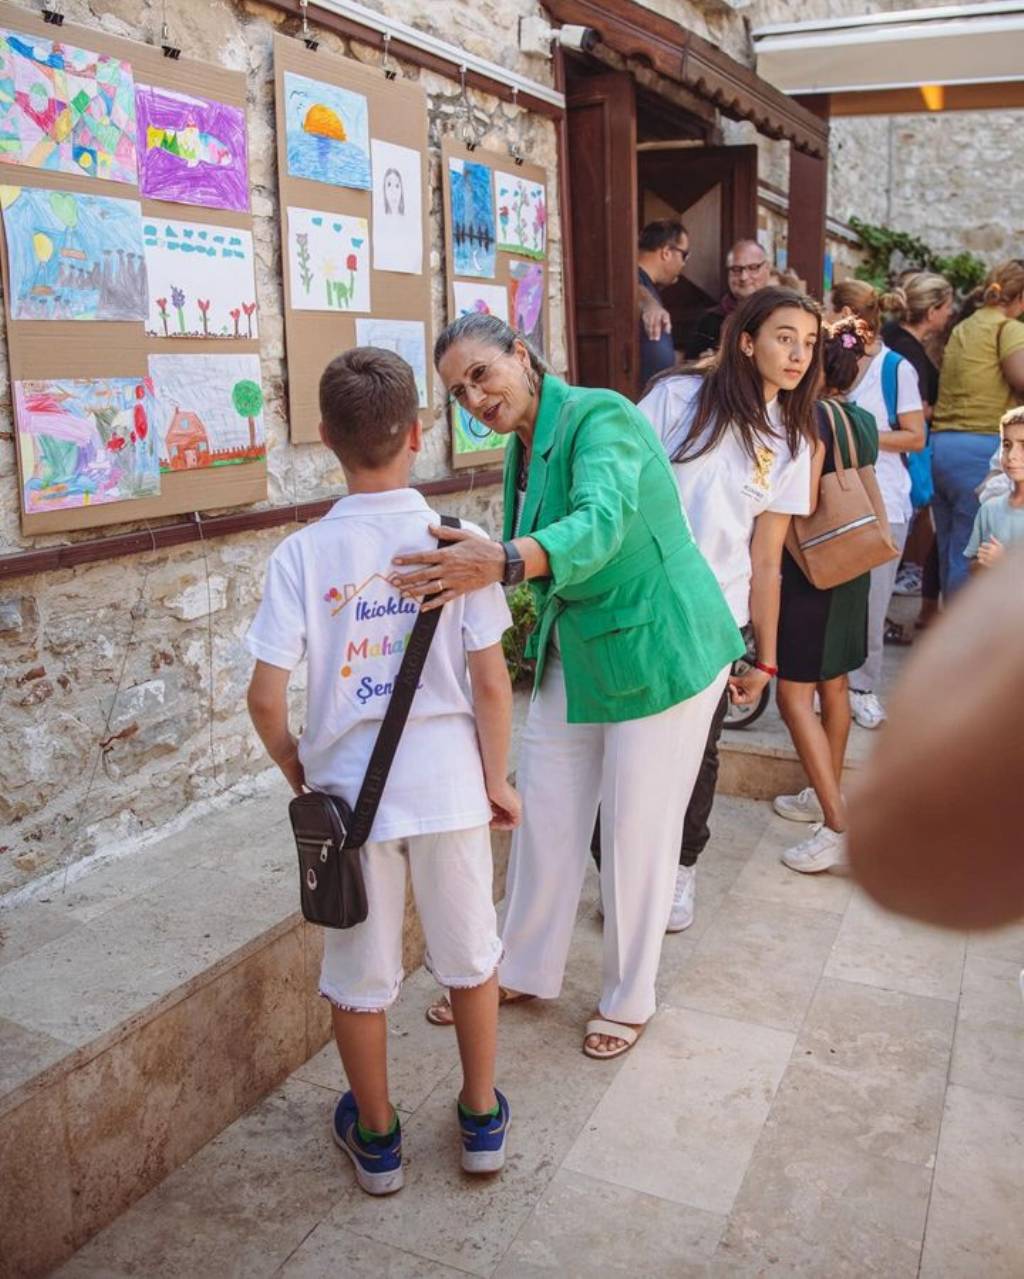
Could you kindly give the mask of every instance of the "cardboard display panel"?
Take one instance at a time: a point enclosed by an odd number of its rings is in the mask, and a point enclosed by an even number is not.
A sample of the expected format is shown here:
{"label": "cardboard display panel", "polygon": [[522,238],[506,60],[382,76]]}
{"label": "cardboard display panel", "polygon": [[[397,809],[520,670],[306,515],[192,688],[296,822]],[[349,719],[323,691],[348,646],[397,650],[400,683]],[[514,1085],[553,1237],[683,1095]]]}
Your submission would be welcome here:
{"label": "cardboard display panel", "polygon": [[[259,323],[254,310],[222,338],[147,336],[145,320],[11,318],[19,302],[11,293],[11,269],[5,235],[0,238],[13,405],[15,382],[80,379],[142,380],[146,375],[149,355],[249,356],[248,400],[237,399],[234,410],[248,413],[250,450],[262,396],[262,381],[257,383],[252,358],[260,356],[258,336],[248,337],[248,321]],[[266,498],[266,462],[262,459],[221,466],[202,465],[161,474],[159,494],[22,514],[22,530],[29,535],[140,521],[162,516],[258,502]],[[69,46],[129,63],[135,83],[222,104],[221,118],[244,130],[246,75],[186,60],[170,61],[159,49],[67,23],[57,28],[24,10],[0,2],[0,29]],[[190,222],[193,236],[210,227],[252,233],[247,183],[242,187],[243,166],[234,176],[234,189],[224,208],[191,201],[217,199],[218,185],[202,190],[196,175],[174,192],[175,202],[142,198],[139,185],[85,172],[6,162],[0,164],[0,185],[23,189],[20,199],[34,189],[82,197],[141,202],[142,222]],[[167,324],[177,323],[179,333],[186,333],[184,311],[167,304]],[[169,193],[174,183],[153,181],[150,188]],[[194,308],[187,323],[197,326],[206,317]],[[72,221],[71,200],[56,206]],[[232,178],[221,152],[221,181]],[[205,134],[199,137],[200,147],[213,146]],[[182,131],[190,129],[194,121],[182,117]],[[190,202],[177,203],[182,191]],[[124,176],[113,162],[109,168]]]}
{"label": "cardboard display panel", "polygon": [[416,368],[426,423],[432,420],[431,301],[426,93],[418,84],[401,79],[389,81],[382,70],[320,51],[310,51],[293,38],[275,36],[274,63],[282,256],[285,285],[285,332],[291,441],[312,442],[319,439],[318,383],[324,368],[335,355],[356,345],[386,345],[404,355]]}
{"label": "cardboard display panel", "polygon": [[[474,309],[496,314],[520,331],[546,356],[549,339],[547,251],[546,170],[527,163],[516,165],[511,156],[478,148],[471,149],[449,136],[442,140],[442,153],[448,321]],[[460,406],[451,405],[452,465],[457,469],[490,465],[503,460],[506,438],[487,431]]]}

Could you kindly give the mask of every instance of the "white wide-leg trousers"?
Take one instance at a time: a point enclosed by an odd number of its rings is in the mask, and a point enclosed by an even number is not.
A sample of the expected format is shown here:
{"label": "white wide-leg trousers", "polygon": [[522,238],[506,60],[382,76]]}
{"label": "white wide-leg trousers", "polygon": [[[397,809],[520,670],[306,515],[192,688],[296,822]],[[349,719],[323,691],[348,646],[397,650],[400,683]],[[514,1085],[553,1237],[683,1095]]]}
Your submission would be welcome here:
{"label": "white wide-leg trousers", "polygon": [[728,675],[728,667],[701,693],[657,715],[613,724],[568,724],[562,663],[549,661],[541,688],[531,705],[520,748],[516,782],[523,801],[523,821],[513,836],[502,936],[506,956],[499,970],[502,986],[547,999],[559,996],[585,873],[597,808],[601,806],[601,883],[605,917],[600,1014],[614,1021],[641,1024],[655,1012],[655,981],[672,899],[684,817],[706,744],[710,724]]}

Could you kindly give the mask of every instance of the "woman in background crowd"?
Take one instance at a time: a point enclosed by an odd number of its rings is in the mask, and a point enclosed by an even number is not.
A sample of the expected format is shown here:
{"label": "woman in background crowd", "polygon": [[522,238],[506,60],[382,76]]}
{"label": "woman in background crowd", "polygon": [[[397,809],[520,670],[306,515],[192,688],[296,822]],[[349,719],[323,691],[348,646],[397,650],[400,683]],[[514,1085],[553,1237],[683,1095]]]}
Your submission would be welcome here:
{"label": "woman in background crowd", "polygon": [[[910,362],[917,373],[926,425],[930,423],[938,396],[940,370],[930,354],[946,332],[953,314],[954,294],[952,286],[942,275],[926,272],[914,272],[904,276],[899,287],[889,294],[892,318],[882,328],[883,343]],[[907,550],[909,558],[921,565],[921,609],[917,625],[923,629],[936,615],[941,591],[938,550],[929,504],[918,508]]]}
{"label": "woman in background crowd", "polygon": [[[882,311],[900,307],[901,297],[889,293],[882,297],[870,283],[849,279],[833,286],[829,320],[855,316],[863,321],[869,334],[865,354],[861,359],[859,377],[846,394],[849,401],[868,410],[874,416],[879,434],[879,454],[875,468],[895,546],[902,555],[912,514],[911,481],[902,454],[921,450],[926,442],[922,401],[915,366],[888,349],[880,337]],[[899,566],[899,556],[872,571],[868,616],[867,658],[862,666],[850,674],[850,700],[853,717],[861,727],[873,729],[884,723],[885,713],[880,697],[886,618]],[[887,365],[895,365],[891,403],[887,403]]]}
{"label": "woman in background crowd", "polygon": [[[790,820],[816,823],[809,837],[786,851],[781,858],[790,869],[806,873],[822,871],[843,860],[847,817],[840,785],[851,720],[847,673],[862,666],[866,654],[870,572],[828,590],[817,589],[787,550],[783,557],[778,653],[779,676],[777,702],[811,786],[796,795],[779,795],[772,805],[779,815]],[[823,475],[836,471],[835,442],[837,437],[844,466],[853,464],[842,416],[849,420],[856,452],[856,465],[875,464],[878,454],[878,431],[873,414],[863,408],[843,401],[845,393],[857,377],[869,334],[861,320],[849,317],[825,328],[821,339],[826,395],[817,408],[817,427],[824,446]],[[814,714],[814,690],[820,695],[821,720]]]}
{"label": "woman in background crowd", "polygon": [[1024,259],[1013,259],[994,267],[974,299],[980,303],[972,315],[954,328],[944,356],[939,394],[932,422],[934,505],[942,593],[948,599],[966,580],[968,563],[963,553],[971,534],[978,507],[977,488],[985,480],[993,452],[998,447],[998,421],[1024,393],[1024,325],[1020,318],[1024,309]]}
{"label": "woman in background crowd", "polygon": [[[771,286],[746,297],[726,320],[719,352],[710,365],[660,377],[639,405],[658,433],[672,462],[686,515],[698,545],[716,577],[739,627],[753,626],[757,666],[749,675],[730,681],[734,701],[755,702],[776,670],[782,548],[792,515],[809,513],[815,477],[812,473],[812,449],[818,440],[813,415],[819,380],[819,307],[803,294]],[[696,862],[710,836],[708,823],[718,776],[718,743],[728,704],[724,694],[711,726],[698,778],[687,810],[669,932],[687,928],[694,917]]]}

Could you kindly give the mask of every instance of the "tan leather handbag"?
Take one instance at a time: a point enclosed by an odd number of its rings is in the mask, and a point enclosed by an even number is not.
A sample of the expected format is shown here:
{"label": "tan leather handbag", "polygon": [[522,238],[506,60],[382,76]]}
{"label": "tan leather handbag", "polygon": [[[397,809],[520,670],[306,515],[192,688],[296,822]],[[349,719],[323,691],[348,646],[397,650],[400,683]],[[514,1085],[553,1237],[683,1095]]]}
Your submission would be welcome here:
{"label": "tan leather handbag", "polygon": [[[817,508],[811,515],[793,517],[785,545],[811,583],[819,589],[829,589],[851,580],[896,557],[899,553],[892,540],[884,504],[873,465],[859,465],[854,434],[847,413],[838,401],[821,401],[833,434],[835,471],[821,477]],[[838,434],[839,423],[845,430],[851,466],[844,465]]]}

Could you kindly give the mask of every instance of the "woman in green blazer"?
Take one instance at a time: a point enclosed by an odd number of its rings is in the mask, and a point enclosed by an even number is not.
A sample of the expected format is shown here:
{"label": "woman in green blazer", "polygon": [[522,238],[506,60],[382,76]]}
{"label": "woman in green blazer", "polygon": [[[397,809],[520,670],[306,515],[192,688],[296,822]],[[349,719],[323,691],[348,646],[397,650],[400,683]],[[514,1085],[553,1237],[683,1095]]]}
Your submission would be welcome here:
{"label": "woman in green blazer", "polygon": [[684,815],[714,710],[743,643],[723,596],[691,536],[666,454],[646,419],[628,400],[609,390],[572,388],[550,375],[524,342],[496,316],[468,315],[449,326],[435,343],[435,364],[451,396],[491,431],[512,436],[506,451],[503,545],[456,530],[435,530],[453,545],[397,561],[417,568],[398,583],[415,597],[436,594],[428,609],[490,583],[530,581],[540,617],[528,650],[537,662],[533,697],[516,770],[525,816],[512,841],[501,973],[505,1000],[558,997],[599,803],[601,812],[604,955],[599,1017],[588,1023],[583,1052],[604,1059],[626,1052],[655,1010],[655,979],[671,901]]}

